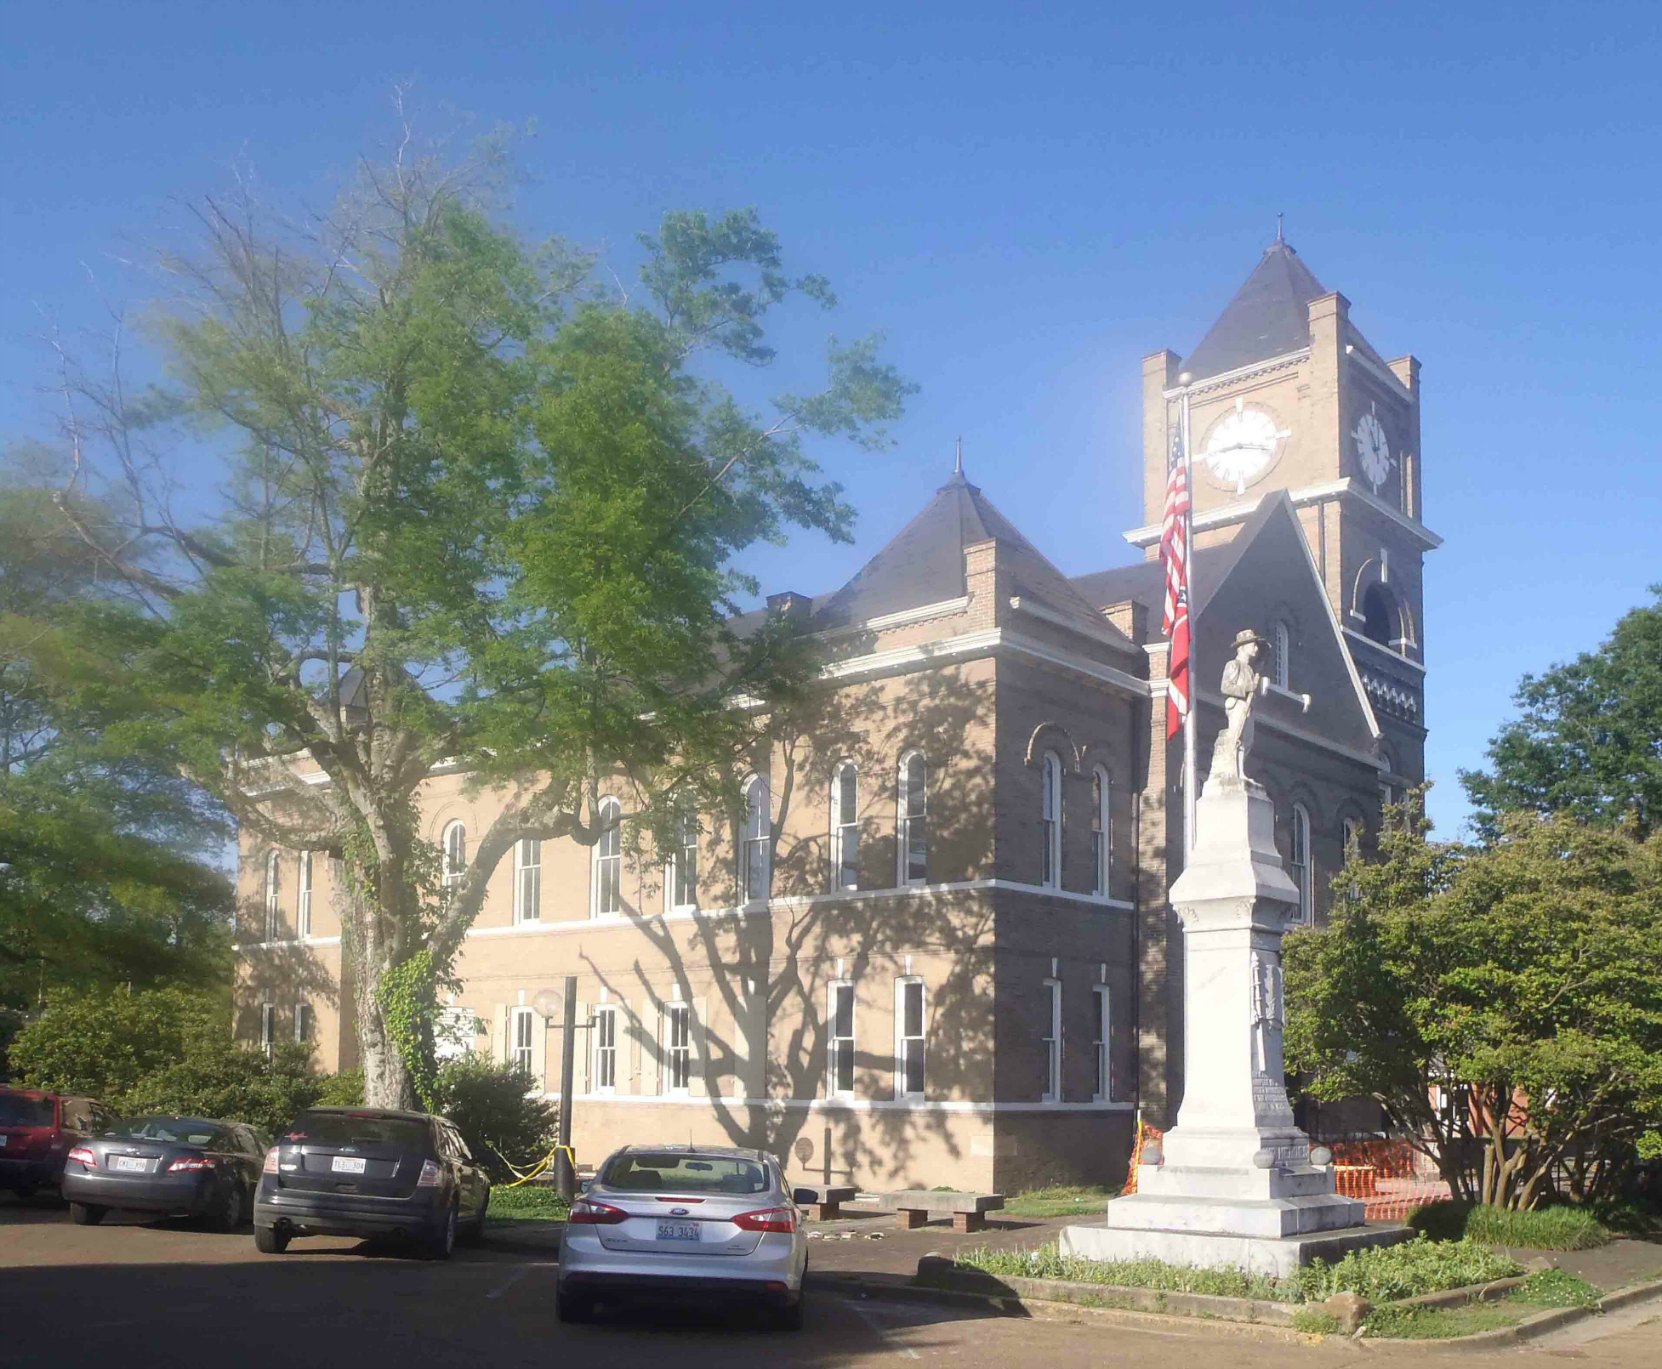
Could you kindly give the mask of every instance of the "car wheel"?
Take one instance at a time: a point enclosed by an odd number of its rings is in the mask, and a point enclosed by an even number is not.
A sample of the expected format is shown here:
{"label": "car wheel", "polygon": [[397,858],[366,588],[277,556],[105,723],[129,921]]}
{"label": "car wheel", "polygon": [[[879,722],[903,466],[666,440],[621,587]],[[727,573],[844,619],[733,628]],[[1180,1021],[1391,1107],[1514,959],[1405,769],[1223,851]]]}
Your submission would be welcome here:
{"label": "car wheel", "polygon": [[556,1316],[561,1323],[576,1324],[587,1323],[594,1319],[595,1303],[592,1297],[568,1289],[556,1283]]}
{"label": "car wheel", "polygon": [[488,1191],[480,1206],[478,1214],[474,1220],[470,1222],[462,1239],[469,1244],[476,1244],[483,1241],[485,1235],[487,1216],[489,1204],[489,1196]]}
{"label": "car wheel", "polygon": [[243,1190],[239,1184],[232,1182],[227,1185],[213,1220],[213,1225],[216,1230],[222,1232],[233,1232],[241,1226],[245,1219],[245,1198]]}
{"label": "car wheel", "polygon": [[78,1225],[97,1225],[104,1219],[108,1209],[104,1206],[87,1204],[72,1201],[69,1206],[72,1222]]}
{"label": "car wheel", "polygon": [[457,1207],[453,1204],[448,1210],[442,1225],[426,1244],[425,1251],[427,1258],[435,1260],[449,1259],[456,1243],[458,1224]]}
{"label": "car wheel", "polygon": [[291,1232],[273,1227],[255,1226],[255,1244],[258,1251],[268,1254],[281,1254],[286,1250],[291,1239]]}

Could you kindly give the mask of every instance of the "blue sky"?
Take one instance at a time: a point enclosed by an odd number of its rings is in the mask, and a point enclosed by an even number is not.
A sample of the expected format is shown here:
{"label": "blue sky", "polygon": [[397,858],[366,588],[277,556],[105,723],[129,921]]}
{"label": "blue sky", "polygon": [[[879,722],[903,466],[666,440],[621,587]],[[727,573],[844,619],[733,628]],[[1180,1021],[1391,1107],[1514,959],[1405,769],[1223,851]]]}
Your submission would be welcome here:
{"label": "blue sky", "polygon": [[518,150],[529,177],[515,212],[529,233],[563,233],[631,266],[633,235],[671,208],[756,206],[783,237],[792,265],[829,274],[843,302],[831,321],[795,321],[792,342],[884,329],[891,354],[922,388],[887,454],[824,453],[862,513],[855,547],[806,539],[755,560],[769,586],[815,592],[840,583],[917,509],[948,472],[959,433],[970,475],[1068,573],[1135,559],[1119,533],[1139,522],[1139,358],[1161,346],[1189,350],[1253,265],[1284,210],[1288,237],[1382,353],[1423,359],[1425,519],[1447,542],[1429,561],[1426,617],[1434,813],[1447,831],[1464,815],[1455,769],[1477,763],[1520,675],[1592,647],[1656,579],[1662,495],[1658,219],[1658,7],[1648,4],[949,4],[800,6],[735,4],[381,3],[61,3],[7,6],[0,95],[0,440],[46,429],[44,327],[96,324],[102,297],[140,304],[155,287],[125,265],[176,236],[189,197],[223,188],[240,159],[275,193],[321,197],[333,172],[390,134],[389,89],[407,77],[434,128],[455,108],[489,123],[536,124]]}

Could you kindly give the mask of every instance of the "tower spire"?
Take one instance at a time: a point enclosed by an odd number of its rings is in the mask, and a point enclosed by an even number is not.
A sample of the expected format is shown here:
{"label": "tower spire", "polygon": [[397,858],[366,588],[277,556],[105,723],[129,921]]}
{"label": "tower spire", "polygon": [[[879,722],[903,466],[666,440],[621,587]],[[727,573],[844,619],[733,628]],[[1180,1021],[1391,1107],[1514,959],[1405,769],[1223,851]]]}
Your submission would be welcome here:
{"label": "tower spire", "polygon": [[1278,212],[1276,216],[1277,221],[1275,242],[1278,246],[1284,244],[1284,212]]}
{"label": "tower spire", "polygon": [[962,476],[964,471],[963,462],[963,443],[961,435],[957,438],[956,445],[955,468],[954,474],[958,476]]}

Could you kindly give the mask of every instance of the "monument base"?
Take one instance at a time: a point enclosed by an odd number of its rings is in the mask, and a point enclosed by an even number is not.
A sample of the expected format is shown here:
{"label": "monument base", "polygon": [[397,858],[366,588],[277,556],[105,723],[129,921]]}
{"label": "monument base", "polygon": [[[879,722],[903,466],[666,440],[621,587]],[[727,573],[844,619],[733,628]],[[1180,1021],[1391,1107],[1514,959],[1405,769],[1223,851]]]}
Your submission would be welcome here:
{"label": "monument base", "polygon": [[1352,1226],[1298,1235],[1271,1237],[1198,1230],[1135,1229],[1099,1224],[1070,1225],[1062,1230],[1059,1243],[1062,1253],[1106,1262],[1151,1258],[1175,1265],[1202,1267],[1230,1267],[1273,1277],[1286,1277],[1317,1258],[1334,1263],[1353,1250],[1402,1242],[1415,1234],[1407,1226]]}

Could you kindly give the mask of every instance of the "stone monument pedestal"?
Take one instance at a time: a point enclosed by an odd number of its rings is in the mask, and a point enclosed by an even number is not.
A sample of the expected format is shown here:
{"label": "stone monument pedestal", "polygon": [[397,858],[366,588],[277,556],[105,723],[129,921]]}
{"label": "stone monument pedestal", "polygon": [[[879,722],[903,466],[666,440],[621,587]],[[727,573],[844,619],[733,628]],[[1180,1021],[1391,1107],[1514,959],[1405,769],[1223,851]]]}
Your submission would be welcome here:
{"label": "stone monument pedestal", "polygon": [[1060,1242],[1063,1252],[1104,1261],[1151,1257],[1173,1264],[1238,1267],[1257,1273],[1282,1276],[1315,1258],[1338,1259],[1348,1250],[1407,1239],[1407,1228],[1365,1227],[1365,1203],[1336,1195],[1332,1167],[1312,1164],[1309,1139],[1294,1123],[1284,1086],[1281,940],[1298,909],[1298,892],[1283,870],[1275,847],[1273,807],[1260,785],[1231,776],[1210,781],[1197,803],[1196,849],[1170,894],[1185,929],[1185,1088],[1176,1125],[1166,1137],[1160,1162],[1138,1166],[1138,1192],[1110,1203],[1105,1223],[1065,1227]]}

